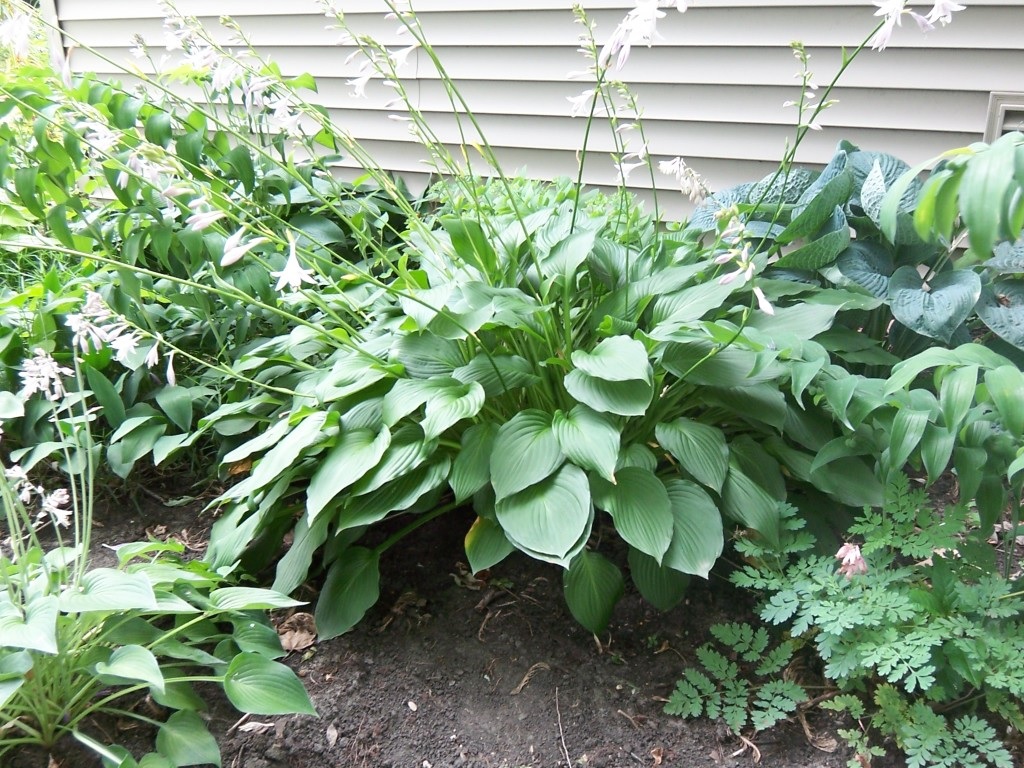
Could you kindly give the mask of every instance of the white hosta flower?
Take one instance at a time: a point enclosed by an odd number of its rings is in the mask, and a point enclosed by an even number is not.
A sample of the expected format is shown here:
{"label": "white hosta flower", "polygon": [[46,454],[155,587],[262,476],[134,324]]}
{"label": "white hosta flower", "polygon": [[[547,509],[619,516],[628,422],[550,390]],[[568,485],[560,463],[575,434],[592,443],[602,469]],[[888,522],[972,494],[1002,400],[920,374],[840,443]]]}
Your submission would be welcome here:
{"label": "white hosta flower", "polygon": [[394,68],[396,71],[406,64],[410,56],[419,46],[419,42],[416,42],[411,45],[393,52],[389,54],[391,60]]}
{"label": "white hosta flower", "polygon": [[287,98],[283,97],[266,105],[272,110],[267,117],[268,125],[271,131],[282,133],[292,137],[298,137],[302,135],[301,124],[302,112]]}
{"label": "white hosta flower", "polygon": [[242,97],[243,105],[247,111],[254,112],[266,106],[266,100],[271,93],[272,87],[276,82],[272,77],[266,76],[258,76],[249,78],[242,83]]}
{"label": "white hosta flower", "polygon": [[177,383],[176,374],[173,366],[174,358],[176,350],[172,349],[167,358],[166,374],[166,379],[168,386],[174,387]]}
{"label": "white hosta flower", "polygon": [[227,91],[241,81],[245,74],[245,69],[232,58],[228,57],[222,57],[215,64],[210,74],[211,80],[211,87],[213,91]]}
{"label": "white hosta flower", "polygon": [[212,224],[226,216],[225,211],[213,210],[211,211],[200,211],[192,213],[186,220],[186,226],[196,231],[201,231],[211,226]]}
{"label": "white hosta flower", "polygon": [[766,314],[771,315],[775,314],[774,308],[760,287],[755,285],[753,289],[753,292],[757,301],[759,309]]}
{"label": "white hosta flower", "polygon": [[236,263],[240,260],[253,248],[269,240],[265,237],[258,237],[243,243],[242,240],[247,231],[243,228],[233,234],[225,241],[223,253],[220,263],[222,267],[230,266]]}
{"label": "white hosta flower", "polygon": [[659,9],[659,0],[635,0],[637,6],[629,12],[613,33],[611,38],[602,48],[598,58],[599,67],[607,67],[612,58],[616,58],[614,69],[620,69],[626,63],[632,46],[642,44],[650,47],[655,37],[659,36],[656,27],[658,19],[664,18],[666,14]]}
{"label": "white hosta flower", "polygon": [[43,497],[42,504],[42,511],[52,520],[55,525],[62,527],[69,527],[71,522],[71,510],[65,508],[70,504],[71,500],[70,495],[67,489],[59,489]]}
{"label": "white hosta flower", "polygon": [[964,10],[965,6],[961,4],[947,0],[937,0],[926,18],[932,24],[939,23],[944,26],[952,22],[952,13]]}
{"label": "white hosta flower", "polygon": [[354,79],[346,81],[346,85],[352,86],[352,96],[358,98],[365,98],[365,94],[366,86],[374,73],[368,67],[365,73]]}
{"label": "white hosta flower", "polygon": [[589,89],[584,91],[580,94],[574,97],[566,97],[572,106],[570,113],[572,117],[576,117],[588,113],[594,100],[595,89]]}
{"label": "white hosta flower", "polygon": [[66,394],[63,382],[63,376],[71,376],[74,372],[70,369],[60,365],[44,349],[36,348],[33,357],[24,361],[19,375],[22,380],[23,386],[21,396],[26,399],[36,393],[41,393],[51,401],[57,401]]}
{"label": "white hosta flower", "polygon": [[286,287],[293,291],[299,290],[303,283],[315,284],[314,272],[310,269],[304,269],[298,259],[296,242],[293,236],[289,231],[288,236],[290,246],[289,255],[283,270],[276,272],[271,272],[271,277],[278,278],[274,290],[279,291]]}
{"label": "white hosta flower", "polygon": [[73,334],[72,345],[82,350],[83,353],[100,350],[109,339],[105,330],[94,323],[81,313],[74,313],[67,316],[65,322]]}
{"label": "white hosta flower", "polygon": [[631,173],[638,168],[646,165],[644,161],[639,161],[631,163],[625,161],[625,158],[615,163],[618,179],[619,186],[625,186]]}
{"label": "white hosta flower", "polygon": [[0,44],[9,50],[15,59],[26,59],[31,51],[32,25],[32,17],[27,13],[20,11],[16,11],[9,17],[0,22]]}
{"label": "white hosta flower", "polygon": [[146,355],[145,362],[146,367],[151,369],[156,366],[159,361],[159,338],[152,345]]}
{"label": "white hosta flower", "polygon": [[127,366],[129,360],[138,347],[139,341],[138,337],[134,334],[130,333],[123,333],[111,339],[109,343],[111,348],[115,354],[115,359],[120,363]]}
{"label": "white hosta flower", "polygon": [[108,156],[120,141],[120,135],[102,123],[90,121],[78,126],[88,147],[89,154],[100,155]]}
{"label": "white hosta flower", "polygon": [[192,47],[186,55],[184,60],[184,64],[197,73],[207,73],[217,65],[221,58],[221,56],[217,50],[208,44],[203,43]]}
{"label": "white hosta flower", "polygon": [[881,27],[870,40],[872,48],[880,51],[887,47],[896,26],[901,26],[902,16],[908,13],[914,20],[922,31],[927,31],[934,28],[930,21],[916,12],[906,8],[906,0],[874,0],[877,9],[874,15],[885,17]]}
{"label": "white hosta flower", "polygon": [[688,166],[682,157],[677,157],[670,160],[658,162],[659,171],[676,179],[680,186],[681,191],[695,204],[702,202],[708,194],[708,190],[705,180],[694,170]]}

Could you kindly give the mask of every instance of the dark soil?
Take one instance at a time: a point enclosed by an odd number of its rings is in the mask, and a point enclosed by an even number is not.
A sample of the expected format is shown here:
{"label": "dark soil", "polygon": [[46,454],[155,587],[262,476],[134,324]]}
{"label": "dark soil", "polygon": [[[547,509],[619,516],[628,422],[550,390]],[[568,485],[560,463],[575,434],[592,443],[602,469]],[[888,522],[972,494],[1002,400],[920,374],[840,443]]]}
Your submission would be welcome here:
{"label": "dark soil", "polygon": [[[210,727],[221,745],[224,767],[255,768],[347,766],[373,768],[549,768],[653,766],[743,766],[755,764],[755,751],[717,722],[684,720],[662,713],[663,702],[715,622],[754,620],[751,600],[718,577],[707,583],[696,580],[685,602],[667,614],[660,614],[628,588],[607,632],[597,640],[575,622],[562,599],[561,569],[514,555],[498,566],[482,585],[463,578],[461,540],[468,521],[451,517],[436,520],[389,551],[382,562],[382,599],[353,632],[295,653],[287,660],[305,681],[320,717],[248,717],[243,719],[212,688],[203,694],[211,701]],[[835,739],[836,722],[829,713],[811,709],[806,714],[807,732],[796,718],[766,733],[747,734],[766,768],[843,767],[853,755]],[[199,547],[210,521],[197,520],[197,506],[169,508],[150,503],[136,515],[105,518],[95,532],[96,548],[155,535],[180,537]],[[152,732],[118,730],[124,723],[99,723],[95,731],[131,748],[137,757],[152,748]],[[50,767],[85,768],[97,763],[68,744]],[[14,758],[10,768],[47,767],[47,756],[25,753]],[[813,747],[808,736],[830,750]]]}

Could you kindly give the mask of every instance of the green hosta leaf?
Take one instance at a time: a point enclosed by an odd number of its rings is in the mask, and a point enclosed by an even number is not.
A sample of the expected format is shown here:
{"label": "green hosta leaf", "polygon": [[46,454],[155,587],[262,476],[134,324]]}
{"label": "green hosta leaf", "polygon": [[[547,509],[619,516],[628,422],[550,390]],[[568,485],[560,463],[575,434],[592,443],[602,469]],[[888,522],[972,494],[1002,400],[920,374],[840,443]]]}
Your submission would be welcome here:
{"label": "green hosta leaf", "polygon": [[956,432],[929,424],[920,445],[920,451],[923,463],[927,472],[929,483],[933,483],[945,472],[948,467],[956,441]]}
{"label": "green hosta leaf", "polygon": [[158,404],[171,421],[183,430],[187,432],[191,430],[193,413],[192,396],[188,388],[176,386],[168,386],[157,390],[155,397]]}
{"label": "green hosta leaf", "polygon": [[514,546],[509,542],[500,526],[495,522],[483,517],[478,517],[466,535],[464,544],[467,557],[472,572],[476,573],[492,567],[501,561],[514,550]]}
{"label": "green hosta leaf", "polygon": [[985,382],[989,396],[995,405],[1004,425],[1017,438],[1024,436],[1024,376],[1016,366],[1007,365],[985,372]]}
{"label": "green hosta leaf", "polygon": [[107,662],[100,662],[95,665],[95,674],[104,682],[125,684],[146,683],[162,694],[164,690],[164,678],[156,658],[150,650],[138,645],[126,645],[115,649]]}
{"label": "green hosta leaf", "polygon": [[668,611],[680,602],[688,589],[690,577],[665,565],[659,565],[655,559],[635,549],[630,548],[628,558],[631,575],[634,583],[645,600],[661,611]]}
{"label": "green hosta leaf", "polygon": [[448,387],[434,394],[426,401],[425,417],[421,424],[426,439],[430,440],[441,435],[447,429],[459,421],[475,416],[483,406],[486,394],[484,389],[477,381]]}
{"label": "green hosta leaf", "polygon": [[553,246],[547,255],[539,261],[539,267],[542,274],[548,278],[557,278],[572,279],[580,265],[584,263],[594,248],[597,230],[593,229],[578,229],[573,232]]}
{"label": "green hosta leaf", "polygon": [[630,545],[654,558],[660,564],[671,542],[673,533],[673,521],[668,494],[662,481],[650,471],[637,467],[625,467],[617,472],[615,484],[595,477],[592,484],[595,506],[608,512],[613,518],[617,532]]}
{"label": "green hosta leaf", "polygon": [[[82,368],[85,373],[88,385],[103,410],[103,415],[108,424],[116,430],[123,424],[126,419],[125,406],[119,394],[104,374],[87,364],[83,364]],[[4,409],[0,406],[0,418],[11,418],[2,414]],[[15,396],[10,393],[3,393],[11,397]],[[3,395],[0,395],[1,404]]]}
{"label": "green hosta leaf", "polygon": [[954,368],[943,377],[939,390],[939,400],[945,425],[950,431],[956,431],[966,418],[968,410],[974,399],[977,386],[979,366],[975,365],[968,365]]}
{"label": "green hosta leaf", "polygon": [[733,345],[717,350],[715,345],[707,341],[694,339],[681,343],[670,343],[666,345],[662,360],[664,367],[675,375],[691,383],[723,388],[749,386],[781,377],[785,370],[777,363],[760,366],[756,352]]}
{"label": "green hosta leaf", "polygon": [[805,245],[783,256],[773,266],[779,268],[789,268],[815,270],[832,263],[850,244],[850,236],[849,227],[842,207],[836,205],[825,231],[817,236]]}
{"label": "green hosta leaf", "polygon": [[54,654],[58,652],[56,633],[56,626],[59,609],[57,596],[43,595],[30,600],[23,613],[19,607],[10,602],[0,602],[0,648],[15,648],[39,651],[43,653]]}
{"label": "green hosta leaf", "polygon": [[232,639],[241,651],[258,654],[267,658],[276,659],[284,656],[285,652],[282,648],[279,635],[275,628],[264,621],[253,618],[237,618],[232,620]]}
{"label": "green hosta leaf", "polygon": [[566,601],[571,613],[578,622],[592,633],[598,634],[604,631],[608,624],[615,606],[624,591],[624,579],[619,569],[600,554],[583,550],[575,557],[564,575],[564,589]]}
{"label": "green hosta leaf", "polygon": [[872,241],[855,241],[836,259],[836,266],[842,275],[863,288],[876,298],[884,299],[888,297],[889,279],[895,268],[890,252],[882,244]]}
{"label": "green hosta leaf", "polygon": [[320,516],[310,524],[308,515],[304,515],[297,521],[294,531],[292,545],[277,564],[275,579],[272,587],[274,591],[284,594],[290,594],[307,579],[314,554],[327,540],[330,516]]}
{"label": "green hosta leaf", "polygon": [[108,568],[98,568],[90,571],[84,575],[78,588],[70,588],[60,594],[60,611],[67,613],[78,613],[100,611],[152,610],[156,608],[156,600],[150,580],[143,574],[131,574]]}
{"label": "green hosta leaf", "polygon": [[929,420],[929,413],[911,408],[902,408],[896,415],[891,429],[888,462],[890,469],[900,471],[914,449],[918,446]]}
{"label": "green hosta leaf", "polygon": [[258,610],[265,610],[298,606],[304,603],[292,599],[286,595],[269,589],[246,587],[227,587],[213,590],[209,596],[211,608],[221,611]]}
{"label": "green hosta leaf", "polygon": [[773,336],[777,341],[781,341],[781,337],[791,336],[801,340],[809,340],[826,331],[832,326],[836,314],[842,309],[841,305],[800,303],[789,307],[776,307],[774,315],[763,313],[754,313],[748,323],[748,328],[758,329]]}
{"label": "green hosta leaf", "polygon": [[219,747],[200,716],[192,711],[185,710],[173,713],[160,727],[156,739],[157,750],[177,768],[196,765],[209,765],[222,766]]}
{"label": "green hosta leaf", "polygon": [[28,650],[12,651],[8,649],[0,658],[0,708],[4,707],[6,704],[26,681],[26,675],[34,667],[32,655]]}
{"label": "green hosta leaf", "polygon": [[10,419],[19,418],[24,415],[24,403],[22,399],[11,392],[4,391],[0,391],[0,421]]}
{"label": "green hosta leaf", "polygon": [[456,256],[486,275],[493,275],[497,266],[497,259],[495,251],[481,225],[473,219],[454,216],[442,216],[437,220],[448,233],[451,239],[453,249]]}
{"label": "green hosta leaf", "polygon": [[390,427],[422,406],[436,393],[455,383],[454,379],[446,378],[434,378],[430,379],[399,379],[385,397],[382,412],[382,417],[385,424]]}
{"label": "green hosta leaf", "polygon": [[977,273],[964,269],[956,269],[935,275],[930,279],[929,290],[925,291],[922,278],[913,266],[904,266],[894,271],[889,284],[889,303],[894,317],[914,332],[948,343],[953,334],[970,314],[981,294],[981,283]]}
{"label": "green hosta leaf", "polygon": [[620,448],[620,431],[607,419],[584,405],[577,405],[568,415],[558,410],[552,419],[552,430],[563,453],[576,465],[586,470],[591,470],[608,480],[614,482],[616,465]]}
{"label": "green hosta leaf", "polygon": [[729,453],[724,434],[718,428],[684,418],[680,418],[672,422],[657,424],[655,432],[657,440],[679,463],[682,468],[700,482],[718,492],[722,490],[728,471]]}
{"label": "green hosta leaf", "polygon": [[624,416],[644,416],[653,398],[653,386],[648,382],[639,380],[619,381],[609,381],[592,377],[577,369],[569,372],[564,379],[565,389],[572,397],[596,411]]}
{"label": "green hosta leaf", "polygon": [[764,489],[732,464],[722,493],[723,511],[735,520],[757,531],[773,546],[778,546],[779,536],[779,502]]}
{"label": "green hosta leaf", "polygon": [[490,466],[493,444],[499,427],[490,422],[484,422],[470,427],[463,433],[460,451],[453,464],[449,482],[457,502],[467,499],[486,485],[490,479]]}
{"label": "green hosta leaf", "polygon": [[360,547],[350,547],[341,553],[330,568],[315,609],[315,616],[318,636],[325,641],[346,632],[356,625],[379,598],[379,552]]}
{"label": "green hosta leaf", "polygon": [[310,413],[259,460],[250,478],[254,487],[261,488],[272,482],[292,467],[303,452],[323,437],[322,429],[327,419],[327,411]]}
{"label": "green hosta leaf", "polygon": [[391,511],[407,509],[415,504],[422,496],[442,485],[448,476],[451,465],[448,456],[442,456],[437,460],[416,468],[388,483],[373,492],[361,495],[353,499],[340,510],[336,518],[336,531],[348,530],[377,522]]}
{"label": "green hosta leaf", "polygon": [[527,410],[518,414],[500,427],[495,438],[490,460],[491,483],[498,501],[503,499],[547,478],[561,466],[565,459],[551,426],[551,416],[539,410]]}
{"label": "green hosta leaf", "polygon": [[454,379],[466,383],[475,382],[481,385],[488,397],[496,397],[515,389],[532,386],[540,381],[540,377],[533,373],[531,364],[522,357],[507,354],[485,355],[481,353],[467,364],[455,369],[451,374]]}
{"label": "green hosta leaf", "polygon": [[651,333],[652,338],[661,339],[682,325],[697,321],[704,317],[709,311],[720,307],[737,287],[734,283],[722,284],[717,280],[712,281],[685,288],[679,291],[659,297],[653,308],[652,319],[656,327]]}
{"label": "green hosta leaf", "polygon": [[615,336],[603,340],[597,344],[592,352],[577,350],[572,353],[571,357],[573,365],[588,376],[608,382],[622,382],[638,380],[649,384],[652,380],[653,372],[645,347],[641,342],[625,336]]}
{"label": "green hosta leaf", "polygon": [[1024,281],[1017,279],[1002,279],[984,287],[981,297],[976,307],[977,314],[986,325],[1001,338],[1019,349],[1024,349]]}
{"label": "green hosta leaf", "polygon": [[229,664],[224,680],[224,690],[231,703],[242,712],[261,715],[307,714],[316,715],[315,710],[300,680],[289,667],[254,653],[240,653]]}
{"label": "green hosta leaf", "polygon": [[721,513],[709,495],[696,484],[685,480],[673,479],[665,483],[670,502],[670,507],[673,517],[673,535],[669,548],[665,554],[662,565],[683,573],[697,575],[705,578],[723,551],[724,537]]}
{"label": "green hosta leaf", "polygon": [[355,497],[373,492],[393,480],[404,476],[422,464],[429,457],[433,455],[436,449],[436,441],[424,440],[422,430],[416,425],[407,425],[394,432],[389,445],[379,463],[358,481],[354,485],[350,492]]}
{"label": "green hosta leaf", "polygon": [[967,226],[971,249],[982,258],[993,252],[993,245],[1005,235],[1004,207],[1003,203],[1009,190],[1015,182],[1013,164],[1016,147],[1011,138],[1003,136],[1003,140],[994,141],[989,147],[977,152],[966,165],[960,187],[960,197],[963,220]]}
{"label": "green hosta leaf", "polygon": [[581,537],[589,528],[592,513],[590,489],[585,472],[572,465],[564,465],[555,474],[513,495],[499,499],[494,506],[498,522],[513,543],[535,553],[560,563],[578,545]]}

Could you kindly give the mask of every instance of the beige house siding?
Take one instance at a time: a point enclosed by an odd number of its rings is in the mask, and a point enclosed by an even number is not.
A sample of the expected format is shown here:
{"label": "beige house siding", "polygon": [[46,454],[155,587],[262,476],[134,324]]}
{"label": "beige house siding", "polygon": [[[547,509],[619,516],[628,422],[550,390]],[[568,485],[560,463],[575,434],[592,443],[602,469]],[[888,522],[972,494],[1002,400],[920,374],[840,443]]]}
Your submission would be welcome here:
{"label": "beige house siding", "polygon": [[[794,133],[795,111],[782,103],[797,97],[797,64],[788,47],[792,38],[804,41],[819,85],[825,85],[840,65],[843,46],[855,47],[874,24],[871,3],[834,0],[696,0],[684,15],[670,9],[658,25],[661,38],[652,49],[636,48],[620,75],[639,96],[651,155],[657,160],[682,155],[718,189],[765,174]],[[811,132],[797,154],[798,163],[826,163],[839,139],[894,153],[912,163],[982,138],[986,128],[991,92],[1024,92],[1024,0],[973,2],[948,25],[924,36],[908,18],[885,52],[865,51],[847,73],[835,95],[839,102],[820,119],[825,130]],[[519,170],[540,178],[574,174],[585,125],[583,118],[571,118],[568,98],[588,87],[567,77],[587,64],[577,51],[580,26],[574,23],[569,0],[420,0],[414,4],[427,35],[482,124],[506,171]],[[334,119],[367,145],[386,168],[422,177],[424,152],[401,123],[388,119],[391,90],[372,82],[364,99],[353,98],[346,83],[357,71],[315,0],[179,0],[179,12],[197,15],[214,29],[221,14],[233,15],[263,53],[277,61],[287,76],[309,71],[320,83],[319,102],[330,109]],[[162,48],[161,14],[156,0],[50,0],[71,49],[71,68],[115,75],[117,68],[106,60],[125,61],[133,34]],[[458,144],[458,134],[437,75],[424,54],[417,51],[404,71],[409,89],[443,141]],[[338,0],[351,26],[396,46],[404,45],[380,0]],[[614,185],[616,174],[609,155],[613,148],[608,128],[601,124],[593,134],[585,178],[592,185]],[[632,4],[626,0],[585,0],[597,25],[598,42],[603,42]],[[676,211],[686,208],[676,194],[660,196]],[[637,170],[629,179],[641,189],[652,183]],[[657,187],[671,191],[674,180],[657,175]]]}

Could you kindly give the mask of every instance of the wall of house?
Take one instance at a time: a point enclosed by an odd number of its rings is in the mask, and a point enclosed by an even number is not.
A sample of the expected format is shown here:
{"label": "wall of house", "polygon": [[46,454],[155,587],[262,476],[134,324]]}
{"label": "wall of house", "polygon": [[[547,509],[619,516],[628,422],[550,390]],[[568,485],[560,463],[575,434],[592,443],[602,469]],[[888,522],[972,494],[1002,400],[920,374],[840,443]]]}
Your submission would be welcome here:
{"label": "wall of house", "polygon": [[[796,38],[807,45],[818,85],[826,85],[842,62],[843,46],[854,48],[873,27],[872,4],[839,0],[696,0],[684,15],[670,9],[658,27],[662,38],[652,49],[636,48],[620,75],[639,96],[651,155],[657,160],[682,155],[718,189],[768,173],[794,132],[795,110],[782,104],[798,97],[797,63],[788,46]],[[989,110],[990,92],[1024,92],[1024,0],[975,1],[948,26],[923,35],[908,18],[885,52],[865,51],[847,72],[834,96],[839,102],[820,119],[823,130],[810,132],[796,159],[805,164],[826,163],[839,139],[846,138],[863,147],[889,151],[913,163],[982,138]],[[427,34],[502,159],[503,167],[543,178],[575,174],[586,120],[571,117],[569,98],[588,87],[568,75],[587,66],[577,49],[581,27],[572,20],[571,0],[419,0],[414,4]],[[315,0],[178,0],[178,11],[203,18],[212,29],[224,13],[238,21],[261,51],[278,62],[287,75],[308,71],[319,80],[319,102],[389,168],[422,179],[424,152],[400,121],[388,120],[391,90],[371,82],[365,98],[354,98],[346,82],[358,73]],[[72,69],[115,75],[136,33],[159,49],[164,44],[158,0],[46,0],[65,31]],[[423,51],[417,51],[405,71],[410,90],[442,139],[457,144],[460,138],[439,78]],[[339,0],[352,29],[373,34],[396,47],[407,43],[395,34],[396,22],[385,20],[383,0]],[[608,128],[601,123],[592,134],[585,179],[595,185],[615,184],[616,173],[609,155],[613,148]],[[633,4],[627,0],[584,0],[602,43]],[[670,209],[686,210],[669,177],[654,179]],[[640,190],[652,184],[637,171],[629,178]]]}

